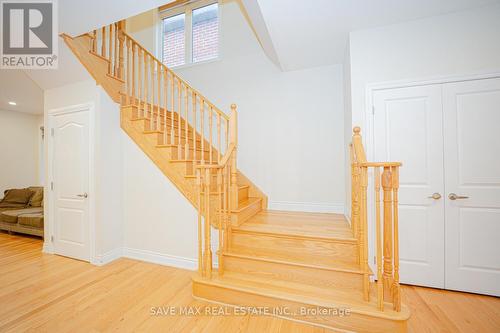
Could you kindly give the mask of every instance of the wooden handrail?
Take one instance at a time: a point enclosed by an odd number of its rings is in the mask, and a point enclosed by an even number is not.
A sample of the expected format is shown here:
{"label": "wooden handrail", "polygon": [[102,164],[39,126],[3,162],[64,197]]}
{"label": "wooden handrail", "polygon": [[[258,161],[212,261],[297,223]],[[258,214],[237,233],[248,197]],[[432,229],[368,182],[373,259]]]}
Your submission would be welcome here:
{"label": "wooden handrail", "polygon": [[199,92],[183,79],[178,76],[169,68],[165,64],[159,60],[150,52],[146,49],[138,42],[134,38],[124,31],[120,30],[123,35],[150,57],[152,59],[163,67],[169,73],[176,79],[186,86],[192,91],[199,97],[201,97],[204,101],[206,103],[211,107],[219,114],[227,120],[229,120],[229,116],[223,112],[212,103],[208,101],[208,99]]}
{"label": "wooden handrail", "polygon": [[[377,301],[378,307],[382,312],[386,301],[392,302],[394,310],[401,311],[401,301],[399,279],[399,245],[398,228],[399,220],[398,206],[399,168],[403,166],[401,162],[368,162],[362,142],[361,131],[360,127],[354,127],[352,139],[350,146],[351,172],[351,188],[352,192],[351,201],[351,217],[353,233],[358,240],[360,248],[360,257],[359,261],[360,269],[365,272],[369,270],[367,261],[368,251],[368,216],[373,214],[368,214],[367,195],[369,169],[373,169],[373,173],[375,216],[375,248],[376,254],[375,258],[377,282]],[[370,289],[368,277],[365,273],[363,283],[363,294],[368,301]],[[381,187],[383,194],[382,202],[380,198]]]}
{"label": "wooden handrail", "polygon": [[362,162],[357,164],[361,167],[398,167],[402,166],[402,163],[400,162]]}

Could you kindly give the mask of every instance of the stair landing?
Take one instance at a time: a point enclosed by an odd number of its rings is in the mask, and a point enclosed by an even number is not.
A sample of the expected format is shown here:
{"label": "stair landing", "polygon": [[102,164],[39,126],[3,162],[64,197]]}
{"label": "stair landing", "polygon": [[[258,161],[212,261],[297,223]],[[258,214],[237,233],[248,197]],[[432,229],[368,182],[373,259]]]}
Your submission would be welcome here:
{"label": "stair landing", "polygon": [[237,229],[242,231],[279,234],[286,235],[292,235],[300,237],[325,238],[335,238],[354,239],[350,226],[344,215],[339,214],[321,213],[314,213],[266,210],[259,213],[254,216]]}

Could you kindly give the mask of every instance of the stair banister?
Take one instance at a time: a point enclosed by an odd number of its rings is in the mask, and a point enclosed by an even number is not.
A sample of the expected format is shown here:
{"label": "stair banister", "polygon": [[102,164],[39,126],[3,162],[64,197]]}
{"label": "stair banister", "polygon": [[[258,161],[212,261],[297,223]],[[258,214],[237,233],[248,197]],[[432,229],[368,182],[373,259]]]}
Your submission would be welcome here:
{"label": "stair banister", "polygon": [[[227,250],[229,246],[228,241],[231,228],[231,210],[235,209],[238,200],[237,171],[237,107],[232,103],[229,121],[229,145],[224,155],[217,164],[205,164],[203,160],[200,165],[196,165],[196,170],[198,189],[198,229],[199,237],[201,237],[201,231],[203,228],[203,241],[199,240],[199,260],[204,262],[199,267],[199,273],[204,277],[210,278],[212,273],[211,230],[211,218],[214,218],[217,222],[219,245],[218,252],[218,269],[219,275],[223,275],[223,251]],[[216,176],[215,189],[216,198],[211,199],[210,195],[213,187],[213,176]]]}
{"label": "stair banister", "polygon": [[[369,168],[373,169],[375,206],[375,225],[376,237],[375,242],[377,277],[377,303],[380,310],[384,310],[384,302],[391,302],[395,311],[401,311],[401,302],[399,278],[399,244],[398,225],[399,221],[398,204],[399,172],[400,162],[367,162],[359,127],[354,127],[352,141],[350,148],[351,164],[351,181],[352,189],[351,204],[352,214],[351,218],[353,232],[360,245],[360,254],[359,258],[360,268],[364,271],[363,292],[365,300],[369,300],[369,280],[368,253],[367,218],[368,214],[367,203],[368,174]],[[382,186],[383,195],[382,204],[380,198],[380,190]]]}

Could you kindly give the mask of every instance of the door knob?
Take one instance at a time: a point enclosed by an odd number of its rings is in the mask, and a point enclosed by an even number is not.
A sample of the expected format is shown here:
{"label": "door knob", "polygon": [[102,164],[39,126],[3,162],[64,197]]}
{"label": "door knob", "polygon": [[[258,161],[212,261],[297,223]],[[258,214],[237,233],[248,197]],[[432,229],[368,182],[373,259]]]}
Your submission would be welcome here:
{"label": "door knob", "polygon": [[435,193],[432,194],[432,196],[427,197],[435,200],[439,200],[442,197],[440,193],[435,192]]}
{"label": "door knob", "polygon": [[86,193],[82,194],[79,194],[76,196],[86,198],[88,197],[88,194]]}
{"label": "door knob", "polygon": [[452,200],[462,199],[466,199],[470,198],[468,196],[464,196],[458,195],[454,193],[450,193],[448,196],[449,199]]}

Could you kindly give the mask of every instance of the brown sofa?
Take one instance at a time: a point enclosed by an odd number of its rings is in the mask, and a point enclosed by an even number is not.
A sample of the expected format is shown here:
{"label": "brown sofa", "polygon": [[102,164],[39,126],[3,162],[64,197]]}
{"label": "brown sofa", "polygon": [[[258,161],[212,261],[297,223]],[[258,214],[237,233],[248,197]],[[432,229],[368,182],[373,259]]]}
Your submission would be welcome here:
{"label": "brown sofa", "polygon": [[0,230],[5,230],[9,232],[15,232],[39,236],[43,237],[44,229],[43,200],[43,187],[31,187],[23,189],[9,189],[4,192],[4,196],[0,201]]}

